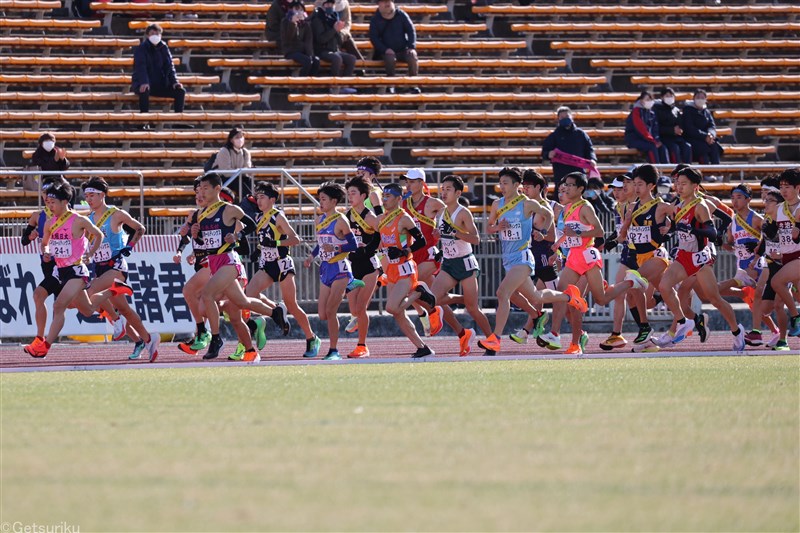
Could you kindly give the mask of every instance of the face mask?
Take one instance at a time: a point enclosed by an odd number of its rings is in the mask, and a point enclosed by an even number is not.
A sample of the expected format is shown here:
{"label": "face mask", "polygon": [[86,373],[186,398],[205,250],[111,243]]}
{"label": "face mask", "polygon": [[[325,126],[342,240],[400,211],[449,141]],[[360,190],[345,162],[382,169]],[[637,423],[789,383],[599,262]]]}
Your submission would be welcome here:
{"label": "face mask", "polygon": [[335,11],[334,8],[330,7],[326,8],[325,9],[326,14],[331,15],[333,15]]}
{"label": "face mask", "polygon": [[569,128],[573,125],[573,121],[571,118],[567,117],[565,118],[560,119],[558,123],[560,127],[565,128]]}
{"label": "face mask", "polygon": [[649,110],[653,107],[654,103],[652,100],[647,101],[643,102],[643,107],[648,110]]}
{"label": "face mask", "polygon": [[45,141],[42,143],[42,147],[48,152],[52,151],[53,150],[55,146],[55,142],[53,141]]}
{"label": "face mask", "polygon": [[584,194],[585,198],[590,199],[594,198],[597,196],[597,192],[594,190],[589,190]]}
{"label": "face mask", "polygon": [[695,99],[694,102],[695,106],[699,109],[705,109],[706,105],[706,100],[704,99]]}
{"label": "face mask", "polygon": [[244,139],[239,137],[232,139],[232,143],[235,148],[240,149],[243,147],[244,143]]}
{"label": "face mask", "polygon": [[673,96],[666,96],[663,98],[663,102],[668,105],[673,105],[675,101],[675,97]]}
{"label": "face mask", "polygon": [[161,41],[161,35],[157,34],[153,34],[153,35],[148,36],[148,39],[151,43],[154,46],[158,45]]}

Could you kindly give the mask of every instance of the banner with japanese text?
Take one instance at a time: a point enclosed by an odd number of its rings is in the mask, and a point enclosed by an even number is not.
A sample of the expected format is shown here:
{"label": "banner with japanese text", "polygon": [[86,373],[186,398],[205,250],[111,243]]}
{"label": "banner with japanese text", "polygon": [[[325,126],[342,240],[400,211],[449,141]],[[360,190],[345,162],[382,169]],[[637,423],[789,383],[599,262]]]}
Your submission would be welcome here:
{"label": "banner with japanese text", "polygon": [[[184,260],[179,265],[172,261],[180,237],[173,235],[145,235],[139,242],[127,260],[129,269],[127,281],[134,291],[134,296],[127,298],[151,333],[194,333],[195,325],[181,291],[185,283],[195,273],[193,267]],[[0,237],[0,337],[34,337],[36,333],[33,292],[43,278],[38,240],[23,248],[19,237]],[[62,335],[111,335],[111,325],[96,315],[86,318],[73,309],[68,309]],[[46,301],[48,316],[47,329],[50,324],[54,299],[51,295]]]}

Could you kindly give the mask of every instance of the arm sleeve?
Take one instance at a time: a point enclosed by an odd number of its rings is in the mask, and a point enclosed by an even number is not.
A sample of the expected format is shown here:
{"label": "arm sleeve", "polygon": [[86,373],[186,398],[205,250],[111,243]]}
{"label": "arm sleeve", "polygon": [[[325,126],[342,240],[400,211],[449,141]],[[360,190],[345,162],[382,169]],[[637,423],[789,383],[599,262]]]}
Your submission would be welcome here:
{"label": "arm sleeve", "polygon": [[699,237],[703,237],[707,239],[712,241],[716,238],[717,234],[717,230],[712,221],[708,221],[701,223],[699,227],[695,227],[692,229],[692,233]]}
{"label": "arm sleeve", "polygon": [[408,14],[403,11],[404,21],[403,19],[404,29],[409,49],[415,49],[416,45],[416,31],[414,26]]}
{"label": "arm sleeve", "polygon": [[372,17],[369,28],[369,32],[370,40],[376,53],[383,55],[387,48],[383,41],[379,25],[382,23],[379,21],[380,15],[376,12]]}
{"label": "arm sleeve", "polygon": [[411,251],[414,252],[421,249],[425,247],[427,243],[424,236],[419,228],[413,227],[407,232],[412,236],[414,240],[410,248]]}
{"label": "arm sleeve", "polygon": [[731,223],[733,218],[723,210],[718,209],[714,212],[713,216],[717,218],[721,221],[720,230],[721,232],[725,232]]}
{"label": "arm sleeve", "polygon": [[358,245],[353,233],[348,233],[345,237],[346,243],[339,248],[343,252],[352,252],[358,249]]}
{"label": "arm sleeve", "polygon": [[370,235],[368,239],[366,239],[365,246],[364,248],[367,255],[374,255],[377,251],[380,245],[380,234],[376,232]]}
{"label": "arm sleeve", "polygon": [[254,232],[256,228],[256,224],[251,217],[245,214],[241,220],[244,226],[243,230],[241,231],[242,235],[248,235]]}
{"label": "arm sleeve", "polygon": [[38,227],[36,226],[27,225],[22,234],[21,238],[21,242],[22,246],[27,246],[31,241],[30,236],[33,231]]}
{"label": "arm sleeve", "polygon": [[164,54],[166,57],[166,64],[165,69],[167,70],[166,75],[169,84],[169,88],[175,87],[173,86],[178,83],[177,75],[175,67],[173,63],[173,58],[168,46],[165,43],[164,48],[165,46]]}
{"label": "arm sleeve", "polygon": [[186,246],[190,241],[188,234],[183,236],[182,235],[176,251],[177,254],[181,254],[185,248]]}
{"label": "arm sleeve", "polygon": [[759,242],[754,253],[759,256],[763,256],[766,250],[766,239],[762,238]]}

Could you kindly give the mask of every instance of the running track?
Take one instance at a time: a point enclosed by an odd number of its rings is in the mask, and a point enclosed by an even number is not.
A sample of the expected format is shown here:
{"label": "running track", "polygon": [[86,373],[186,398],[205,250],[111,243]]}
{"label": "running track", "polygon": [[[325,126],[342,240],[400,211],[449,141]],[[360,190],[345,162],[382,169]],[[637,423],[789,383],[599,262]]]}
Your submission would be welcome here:
{"label": "running track", "polygon": [[[225,357],[237,347],[235,341],[227,341],[219,359],[204,362],[200,354],[191,357],[180,351],[175,343],[161,343],[157,362],[151,364],[145,359],[131,361],[127,359],[133,345],[127,342],[99,344],[55,344],[46,359],[34,359],[24,353],[20,344],[0,344],[0,372],[52,371],[225,366],[238,366],[251,363],[231,362]],[[336,361],[324,361],[320,358],[327,352],[327,340],[323,339],[320,356],[315,359],[305,359],[301,355],[305,348],[305,341],[297,340],[270,339],[261,354],[262,359],[259,365],[368,364],[437,361],[559,359],[576,359],[573,355],[567,356],[561,351],[555,352],[538,347],[533,339],[526,345],[519,345],[505,338],[499,356],[490,357],[482,355],[483,351],[475,345],[472,355],[463,358],[459,357],[456,337],[440,337],[426,339],[435,352],[435,356],[422,359],[411,359],[410,354],[415,350],[407,339],[398,337],[367,339],[371,354],[370,358]],[[607,335],[592,334],[583,358],[632,358],[752,355],[800,355],[800,339],[791,338],[789,342],[791,350],[778,352],[767,349],[750,347],[743,354],[732,351],[732,337],[729,332],[716,331],[711,333],[706,343],[701,344],[696,335],[677,345],[656,353],[632,353],[630,340],[626,349],[607,352],[600,350],[598,345]],[[339,343],[340,353],[344,356],[356,346],[355,338],[342,337]],[[568,342],[569,334],[562,336],[562,343]]]}

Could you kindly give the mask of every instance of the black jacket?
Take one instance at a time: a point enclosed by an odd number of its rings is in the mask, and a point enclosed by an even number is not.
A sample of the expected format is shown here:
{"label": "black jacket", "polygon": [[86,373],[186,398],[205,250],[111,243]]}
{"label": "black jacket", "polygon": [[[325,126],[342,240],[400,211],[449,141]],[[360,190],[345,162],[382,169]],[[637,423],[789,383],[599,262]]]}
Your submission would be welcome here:
{"label": "black jacket", "polygon": [[333,25],[337,19],[334,13],[334,17],[329,17],[321,7],[317,7],[311,18],[311,26],[313,34],[313,41],[314,51],[317,56],[327,52],[335,53],[339,51],[342,39],[341,34],[335,29]]}
{"label": "black jacket", "polygon": [[[555,149],[558,149],[569,154],[596,161],[596,157],[591,139],[584,131],[573,124],[570,128],[557,127],[544,141],[542,145],[542,160],[549,160],[549,152]],[[552,163],[554,175],[554,181],[557,183],[564,176],[572,172],[579,171],[583,171],[583,169],[566,165],[559,163]]]}
{"label": "black jacket", "polygon": [[382,57],[387,49],[391,49],[395,52],[399,52],[415,48],[416,44],[416,31],[409,15],[399,8],[396,8],[394,18],[386,20],[377,9],[370,22],[369,35],[374,48],[374,55],[376,59]]}
{"label": "black jacket", "polygon": [[679,108],[675,105],[670,105],[665,103],[661,100],[657,100],[653,107],[659,127],[659,135],[661,139],[677,138],[675,131],[675,126],[682,126],[682,114]]}
{"label": "black jacket", "polygon": [[146,37],[134,51],[134,68],[132,78],[132,92],[138,92],[139,87],[144,84],[149,84],[152,88],[172,88],[178,82],[175,68],[172,62],[172,56],[166,43],[162,41],[154,47]]}

